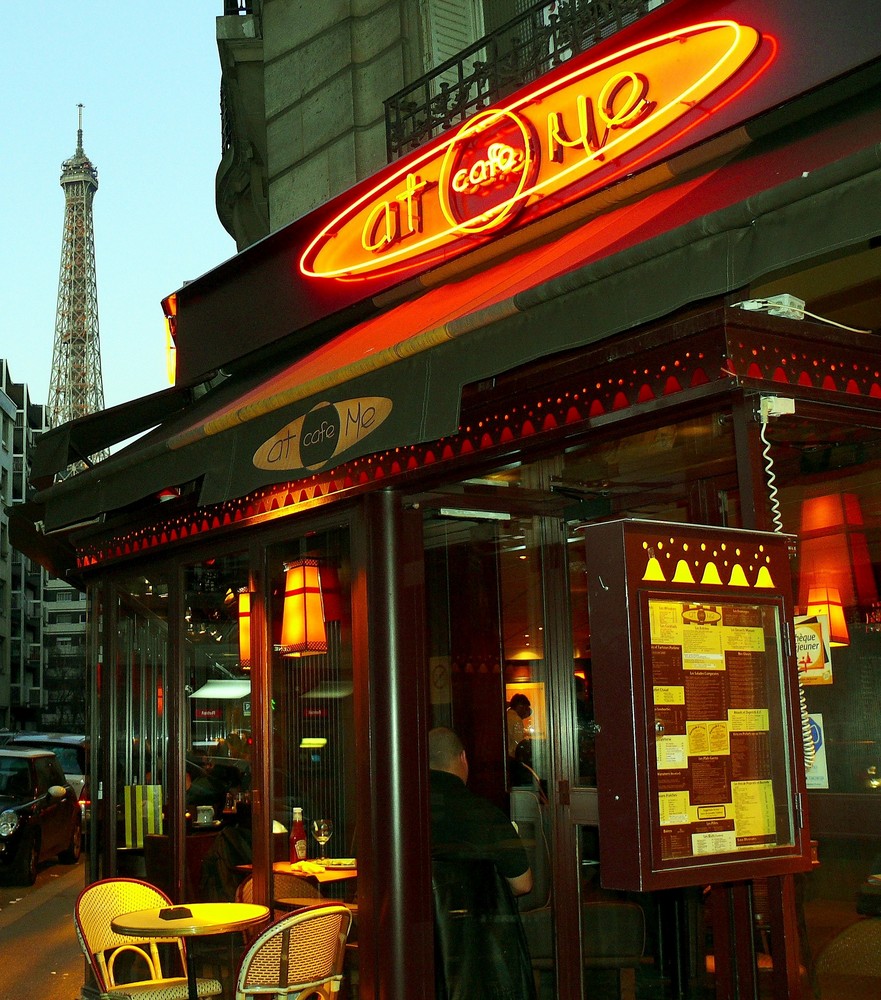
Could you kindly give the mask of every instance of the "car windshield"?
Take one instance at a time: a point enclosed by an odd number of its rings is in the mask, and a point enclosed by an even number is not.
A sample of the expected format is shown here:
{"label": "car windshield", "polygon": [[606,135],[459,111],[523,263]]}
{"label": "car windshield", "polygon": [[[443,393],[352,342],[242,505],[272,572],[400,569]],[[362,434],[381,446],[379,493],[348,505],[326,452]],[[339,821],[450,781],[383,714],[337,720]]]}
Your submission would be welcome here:
{"label": "car windshield", "polygon": [[75,746],[55,745],[52,748],[61,765],[63,771],[67,774],[83,774],[83,767],[79,757],[79,749]]}
{"label": "car windshield", "polygon": [[24,796],[29,795],[31,791],[28,765],[26,760],[7,758],[0,758],[0,794],[12,796]]}

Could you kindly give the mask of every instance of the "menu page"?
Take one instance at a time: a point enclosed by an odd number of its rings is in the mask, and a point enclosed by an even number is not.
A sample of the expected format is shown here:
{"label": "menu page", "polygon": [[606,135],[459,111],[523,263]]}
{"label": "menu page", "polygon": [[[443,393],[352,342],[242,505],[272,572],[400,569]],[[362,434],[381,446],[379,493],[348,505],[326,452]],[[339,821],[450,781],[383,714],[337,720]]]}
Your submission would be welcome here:
{"label": "menu page", "polygon": [[[778,842],[770,736],[772,694],[768,684],[779,684],[778,648],[766,649],[765,617],[776,610],[765,605],[699,604],[663,599],[649,599],[650,675],[656,737],[656,772],[662,860],[776,847]],[[785,842],[789,832],[779,831]]]}

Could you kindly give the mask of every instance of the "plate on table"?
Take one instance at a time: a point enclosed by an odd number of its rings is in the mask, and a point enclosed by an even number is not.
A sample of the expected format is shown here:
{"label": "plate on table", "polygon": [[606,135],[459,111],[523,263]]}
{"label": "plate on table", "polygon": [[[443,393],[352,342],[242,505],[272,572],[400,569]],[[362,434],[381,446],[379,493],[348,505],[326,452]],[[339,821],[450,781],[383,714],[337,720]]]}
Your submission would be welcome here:
{"label": "plate on table", "polygon": [[216,820],[206,823],[192,822],[192,829],[202,830],[215,829],[221,826],[222,824],[220,820]]}
{"label": "plate on table", "polygon": [[357,863],[355,858],[341,858],[339,859],[326,859],[322,862],[324,866],[325,870],[353,870],[357,868]]}

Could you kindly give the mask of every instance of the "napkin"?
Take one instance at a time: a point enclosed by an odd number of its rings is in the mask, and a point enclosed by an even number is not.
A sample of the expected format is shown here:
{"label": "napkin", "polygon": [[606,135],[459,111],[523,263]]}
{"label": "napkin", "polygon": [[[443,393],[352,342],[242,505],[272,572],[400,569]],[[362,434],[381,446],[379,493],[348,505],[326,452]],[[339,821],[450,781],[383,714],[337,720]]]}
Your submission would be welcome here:
{"label": "napkin", "polygon": [[291,870],[296,873],[297,872],[305,874],[320,874],[325,870],[323,865],[308,861],[301,861],[291,865]]}

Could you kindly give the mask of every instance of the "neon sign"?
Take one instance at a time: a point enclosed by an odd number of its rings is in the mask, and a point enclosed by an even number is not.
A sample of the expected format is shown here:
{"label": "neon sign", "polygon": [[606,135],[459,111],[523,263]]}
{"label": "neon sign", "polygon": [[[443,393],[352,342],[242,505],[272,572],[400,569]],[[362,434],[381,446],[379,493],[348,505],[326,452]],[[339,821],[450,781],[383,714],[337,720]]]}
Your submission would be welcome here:
{"label": "neon sign", "polygon": [[701,23],[657,36],[575,69],[506,105],[476,114],[460,128],[411,157],[335,216],[312,240],[300,259],[300,270],[310,278],[349,279],[418,271],[471,249],[517,222],[526,223],[615,180],[710,116],[714,105],[707,100],[739,72],[758,47],[762,37],[756,29],[728,20]]}

